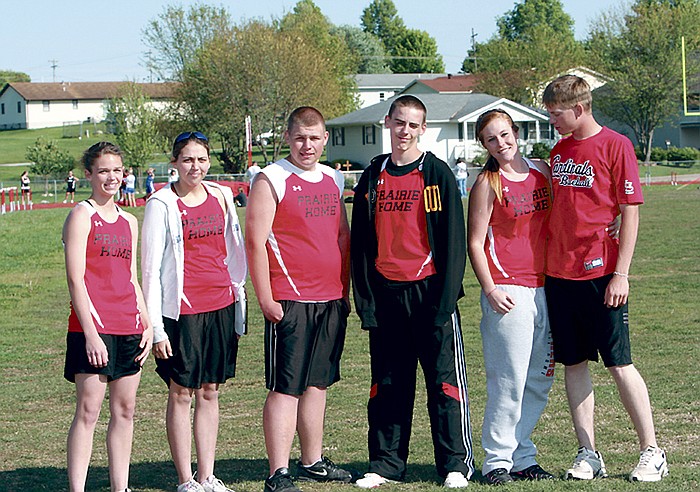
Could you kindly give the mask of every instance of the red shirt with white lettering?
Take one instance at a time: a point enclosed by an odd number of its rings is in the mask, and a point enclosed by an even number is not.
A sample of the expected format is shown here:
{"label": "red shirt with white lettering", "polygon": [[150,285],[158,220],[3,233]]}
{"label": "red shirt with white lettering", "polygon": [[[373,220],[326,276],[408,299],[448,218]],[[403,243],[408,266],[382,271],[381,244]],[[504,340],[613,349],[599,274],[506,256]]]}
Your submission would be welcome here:
{"label": "red shirt with white lettering", "polygon": [[619,246],[618,240],[609,237],[606,227],[620,212],[620,205],[635,205],[643,203],[637,159],[632,144],[628,138],[604,126],[596,135],[579,141],[570,136],[559,141],[550,153],[550,163],[552,170],[553,202],[549,225],[546,274],[558,278],[582,280],[596,278],[612,273],[615,269]]}
{"label": "red shirt with white lettering", "polygon": [[283,158],[274,164],[266,166],[261,172],[267,177],[276,193],[278,202],[273,224],[266,246],[268,252],[272,293],[275,300],[286,300],[320,302],[340,299],[343,295],[342,270],[342,256],[338,242],[339,238],[344,179],[341,173],[319,163],[314,171],[304,171]]}
{"label": "red shirt with white lettering", "polygon": [[547,223],[551,207],[550,183],[547,177],[539,171],[531,161],[525,159],[529,167],[529,173],[523,181],[511,181],[501,174],[502,202],[495,198],[484,247],[492,280],[497,284],[506,284],[530,287],[542,287],[544,283]]}
{"label": "red shirt with white lettering", "polygon": [[224,235],[225,227],[224,211],[216,197],[208,193],[206,200],[198,206],[190,207],[178,199],[178,205],[183,229],[184,255],[184,293],[181,302],[181,314],[198,314],[214,311],[228,306],[234,302],[234,297],[231,280],[225,264],[226,248]]}
{"label": "red shirt with white lettering", "polygon": [[424,182],[421,163],[425,153],[419,160],[405,166],[396,166],[388,158],[380,174],[377,189],[377,199],[375,211],[375,224],[378,242],[378,252],[375,264],[377,271],[389,280],[400,281],[418,281],[436,273],[433,257],[428,238],[426,212],[424,202]]}
{"label": "red shirt with white lettering", "polygon": [[[84,281],[87,292],[89,307],[97,333],[113,335],[132,335],[142,333],[142,328],[135,289],[131,281],[132,241],[131,229],[127,220],[122,214],[121,209],[117,208],[119,212],[117,220],[111,223],[102,218],[90,203],[86,201],[77,205],[89,209],[91,225],[86,246],[86,255]],[[82,328],[71,302],[71,310],[68,323],[68,332],[83,332]]]}

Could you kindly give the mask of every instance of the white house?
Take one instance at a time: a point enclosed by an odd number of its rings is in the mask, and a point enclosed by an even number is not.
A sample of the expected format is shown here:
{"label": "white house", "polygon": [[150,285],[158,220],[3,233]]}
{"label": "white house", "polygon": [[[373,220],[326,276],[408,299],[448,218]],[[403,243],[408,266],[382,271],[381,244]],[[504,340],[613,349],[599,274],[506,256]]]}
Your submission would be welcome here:
{"label": "white house", "polygon": [[[548,121],[548,117],[544,112],[501,98],[481,93],[427,93],[418,95],[427,108],[427,130],[420,140],[420,149],[432,151],[436,156],[452,165],[461,157],[469,161],[482,152],[482,148],[475,138],[475,123],[479,115],[490,109],[502,109],[508,112],[519,127],[522,150],[527,153],[535,142],[545,142],[551,147],[559,136]],[[392,101],[387,100],[330,120],[326,123],[330,136],[327,148],[328,161],[346,160],[366,166],[375,155],[391,152],[390,135],[383,122]]]}
{"label": "white house", "polygon": [[[121,87],[127,82],[74,82],[48,83],[14,82],[6,85],[0,92],[0,129],[31,129],[61,126],[65,123],[79,123],[87,120],[98,122],[105,119],[109,100],[119,95]],[[154,107],[162,107],[175,96],[176,84],[170,83],[139,83],[138,85],[146,96],[150,98]]]}
{"label": "white house", "polygon": [[404,89],[409,84],[415,80],[429,80],[446,76],[446,74],[421,73],[393,74],[356,74],[355,78],[358,90],[358,96],[360,104],[360,109],[388,99]]}

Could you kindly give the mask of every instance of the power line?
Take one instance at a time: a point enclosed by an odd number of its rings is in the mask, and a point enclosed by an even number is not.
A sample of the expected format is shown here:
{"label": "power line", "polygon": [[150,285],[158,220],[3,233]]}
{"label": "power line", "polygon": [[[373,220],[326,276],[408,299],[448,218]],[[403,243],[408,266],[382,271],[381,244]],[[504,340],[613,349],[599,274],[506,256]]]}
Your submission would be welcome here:
{"label": "power line", "polygon": [[48,61],[51,65],[50,64],[51,69],[52,67],[53,79],[54,84],[56,81],[56,76],[55,78],[56,73],[56,69],[58,66],[58,61],[54,59]]}

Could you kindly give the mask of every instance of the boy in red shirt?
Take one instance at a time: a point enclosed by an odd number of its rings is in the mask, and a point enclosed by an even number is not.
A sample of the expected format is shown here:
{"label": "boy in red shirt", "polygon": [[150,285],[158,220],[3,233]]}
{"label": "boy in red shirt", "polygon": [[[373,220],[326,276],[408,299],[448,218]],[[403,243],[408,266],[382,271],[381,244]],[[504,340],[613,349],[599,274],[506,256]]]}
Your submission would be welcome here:
{"label": "boy in red shirt", "polygon": [[[639,462],[628,478],[632,481],[657,481],[669,474],[665,454],[657,445],[647,386],[631,360],[627,302],[629,290],[628,276],[638,231],[639,205],[643,203],[636,157],[631,142],[625,137],[597,123],[591,111],[592,96],[588,84],[579,77],[567,75],[556,79],[545,88],[543,101],[550,115],[550,121],[561,135],[569,135],[559,141],[551,151],[553,202],[549,225],[545,287],[556,361],[564,364],[567,395],[579,446],[578,455],[565,477],[573,479],[589,479],[608,476],[602,457],[595,449],[594,426],[594,397],[588,366],[588,360],[598,361],[598,353],[615,380],[622,402],[630,416],[638,436],[641,450]],[[620,213],[622,219],[618,241],[607,234],[606,227]]]}

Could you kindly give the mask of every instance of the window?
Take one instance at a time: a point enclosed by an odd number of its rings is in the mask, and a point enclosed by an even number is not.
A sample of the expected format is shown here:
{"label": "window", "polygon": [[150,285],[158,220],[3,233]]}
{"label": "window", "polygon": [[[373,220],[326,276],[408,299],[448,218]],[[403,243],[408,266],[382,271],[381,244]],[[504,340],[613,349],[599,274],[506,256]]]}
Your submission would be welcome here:
{"label": "window", "polygon": [[338,127],[332,127],[332,146],[344,146],[345,142],[344,127],[336,128]]}
{"label": "window", "polygon": [[363,126],[363,145],[375,145],[375,128],[374,124],[369,126]]}
{"label": "window", "polygon": [[474,140],[475,138],[475,123],[473,122],[468,122],[467,125],[467,139],[470,140]]}
{"label": "window", "polygon": [[464,125],[460,123],[459,125],[458,123],[458,139],[460,142],[464,141]]}
{"label": "window", "polygon": [[18,101],[17,104],[17,113],[21,113],[22,111],[22,105],[21,101]]}
{"label": "window", "polygon": [[385,94],[384,92],[380,92],[379,95],[379,99],[380,101],[384,101],[385,99]]}
{"label": "window", "polygon": [[78,108],[78,100],[72,100],[72,106],[74,110],[77,110]]}
{"label": "window", "polygon": [[548,123],[541,122],[540,125],[540,140],[548,140],[552,139],[552,126]]}
{"label": "window", "polygon": [[50,101],[46,100],[44,100],[43,103],[43,111],[45,112],[49,112],[50,110]]}
{"label": "window", "polygon": [[529,121],[531,122],[527,122],[527,133],[525,137],[525,140],[536,140],[537,134],[537,123],[533,121]]}
{"label": "window", "polygon": [[5,105],[6,104],[2,103],[0,105],[0,114],[5,114]]}

